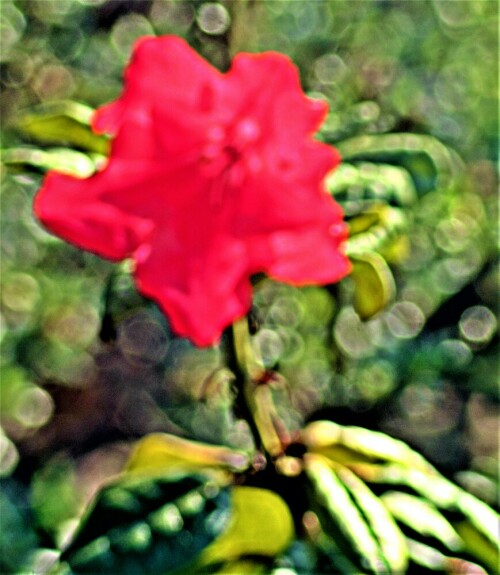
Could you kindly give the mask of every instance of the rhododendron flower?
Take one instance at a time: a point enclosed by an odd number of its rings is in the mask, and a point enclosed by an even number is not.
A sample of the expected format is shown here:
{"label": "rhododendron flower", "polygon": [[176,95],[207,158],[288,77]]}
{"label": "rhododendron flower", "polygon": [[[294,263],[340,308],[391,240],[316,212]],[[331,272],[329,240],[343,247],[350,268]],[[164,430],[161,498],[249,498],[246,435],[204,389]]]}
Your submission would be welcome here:
{"label": "rhododendron flower", "polygon": [[123,94],[115,101],[97,110],[93,120],[93,130],[113,135],[110,157],[104,168],[86,179],[49,171],[35,200],[35,213],[50,231],[79,247],[114,261],[132,258],[137,289],[160,304],[178,334],[189,337],[197,346],[216,343],[225,327],[248,312],[251,304],[250,275],[261,272],[294,285],[335,283],[349,272],[349,263],[341,247],[347,236],[341,210],[323,188],[323,178],[341,160],[333,148],[312,138],[327,113],[326,103],[307,98],[301,89],[297,70],[287,57],[276,53],[237,54],[227,74],[214,69],[179,37],[140,38],[126,71]]}

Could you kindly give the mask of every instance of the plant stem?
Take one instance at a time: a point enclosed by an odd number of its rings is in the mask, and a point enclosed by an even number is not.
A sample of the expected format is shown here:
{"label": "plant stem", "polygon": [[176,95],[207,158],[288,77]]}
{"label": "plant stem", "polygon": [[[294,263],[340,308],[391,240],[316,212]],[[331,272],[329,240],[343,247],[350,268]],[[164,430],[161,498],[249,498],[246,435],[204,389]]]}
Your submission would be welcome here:
{"label": "plant stem", "polygon": [[264,366],[262,361],[257,355],[251,343],[247,318],[245,317],[235,322],[232,328],[235,357],[241,376],[240,401],[244,402],[246,411],[251,418],[250,424],[258,441],[268,455],[274,458],[283,453],[283,444],[277,429],[279,419],[273,399],[269,383],[272,379]]}

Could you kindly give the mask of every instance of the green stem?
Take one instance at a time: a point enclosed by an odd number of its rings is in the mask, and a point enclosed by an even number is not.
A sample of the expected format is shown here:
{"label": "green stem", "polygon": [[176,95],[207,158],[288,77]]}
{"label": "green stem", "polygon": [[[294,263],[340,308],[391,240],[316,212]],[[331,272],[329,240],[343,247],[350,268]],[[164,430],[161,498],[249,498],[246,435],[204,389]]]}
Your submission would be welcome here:
{"label": "green stem", "polygon": [[269,374],[265,368],[261,359],[256,353],[251,343],[247,317],[236,321],[233,325],[233,341],[235,356],[241,375],[241,398],[251,419],[250,424],[258,437],[258,441],[262,446],[267,454],[274,458],[283,453],[283,444],[277,429],[279,418],[275,407],[269,382]]}

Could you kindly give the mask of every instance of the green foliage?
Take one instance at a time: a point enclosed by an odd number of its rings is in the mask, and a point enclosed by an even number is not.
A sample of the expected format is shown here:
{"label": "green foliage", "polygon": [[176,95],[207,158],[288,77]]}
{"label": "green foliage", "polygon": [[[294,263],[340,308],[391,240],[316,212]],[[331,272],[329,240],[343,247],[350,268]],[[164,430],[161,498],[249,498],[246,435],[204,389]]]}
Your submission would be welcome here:
{"label": "green foliage", "polygon": [[[335,573],[494,573],[498,567],[497,515],[486,503],[495,506],[498,498],[497,411],[498,299],[496,163],[498,9],[494,2],[361,2],[214,2],[218,14],[229,14],[227,31],[207,34],[206,2],[158,0],[136,3],[5,0],[2,6],[2,101],[1,416],[0,450],[2,543],[0,569],[4,573],[229,573],[320,574]],[[247,352],[256,356],[269,379],[259,382],[253,407],[264,433],[267,460],[241,403],[241,367],[230,354],[230,333],[219,348],[201,351],[174,337],[159,309],[136,292],[128,270],[86,255],[46,234],[32,219],[32,200],[44,172],[53,168],[85,178],[99,168],[109,152],[109,140],[90,129],[93,110],[119,94],[123,66],[135,37],[149,33],[182,35],[220,69],[228,68],[230,56],[240,50],[286,52],[297,62],[305,89],[329,102],[331,111],[319,137],[340,149],[344,163],[327,178],[326,188],[343,207],[350,232],[347,250],[354,264],[353,274],[337,287],[300,289],[257,277]],[[319,421],[302,428],[307,419],[337,418],[348,425]],[[97,493],[81,518],[83,503],[93,491]],[[68,538],[73,523],[80,523],[74,538]]]}
{"label": "green foliage", "polygon": [[368,319],[386,307],[393,299],[395,295],[395,283],[391,272],[385,260],[377,252],[368,252],[360,254],[352,255],[351,259],[353,266],[353,270],[351,276],[354,282],[355,286],[353,297],[353,306],[356,312],[362,320]]}
{"label": "green foliage", "polygon": [[126,467],[128,473],[139,473],[161,471],[169,473],[176,469],[195,471],[197,469],[210,468],[231,471],[245,471],[249,466],[249,458],[246,453],[218,446],[189,441],[170,434],[149,434],[135,446]]}
{"label": "green foliage", "polygon": [[61,560],[67,562],[74,573],[143,573],[157,574],[174,572],[177,568],[191,563],[194,557],[221,533],[229,521],[229,499],[227,489],[219,487],[212,482],[194,476],[176,477],[153,477],[129,478],[115,482],[102,489],[83,520],[81,528],[69,547],[61,554]]}
{"label": "green foliage", "polygon": [[173,469],[153,474],[149,466],[138,475],[128,473],[103,488],[83,518],[77,533],[69,546],[62,554],[57,569],[61,569],[68,563],[73,573],[136,573],[138,569],[143,573],[165,574],[169,573],[228,572],[237,565],[243,569],[246,564],[251,573],[260,563],[239,558],[250,557],[273,557],[287,547],[293,536],[293,522],[287,506],[277,494],[260,488],[236,486],[229,488],[203,476],[181,475]]}
{"label": "green foliage", "polygon": [[88,156],[73,150],[55,148],[45,151],[32,148],[15,148],[2,151],[2,160],[4,164],[19,168],[34,168],[42,170],[56,170],[73,175],[83,177],[87,177],[93,174],[95,170],[95,166]]}
{"label": "green foliage", "polygon": [[59,535],[58,530],[65,522],[74,518],[79,512],[79,500],[77,493],[75,471],[71,461],[61,457],[50,461],[34,475],[31,485],[31,501],[36,525],[42,530],[51,534],[56,541]]}
{"label": "green foliage", "polygon": [[[93,109],[80,103],[72,101],[56,101],[42,104],[26,111],[19,115],[15,127],[24,135],[41,144],[63,144],[98,154],[107,154],[109,150],[109,143],[106,137],[96,135],[91,129],[90,125]],[[56,168],[56,166],[42,166],[46,168]]]}
{"label": "green foliage", "polygon": [[[404,571],[408,555],[418,563],[419,544],[414,545],[414,538],[426,540],[427,553],[436,552],[436,568],[441,569],[447,556],[441,553],[441,549],[455,553],[464,552],[494,570],[500,559],[500,547],[498,543],[498,528],[500,516],[481,501],[444,478],[419,454],[400,441],[380,433],[357,427],[343,427],[329,421],[316,421],[304,429],[304,440],[311,453],[306,460],[306,470],[330,517],[326,519],[341,531],[351,544],[347,546],[347,558],[351,547],[358,550],[358,555],[368,560],[369,572]],[[380,486],[401,486],[405,491],[386,490],[377,497],[363,481]],[[453,519],[446,519],[446,513],[450,513]],[[407,493],[409,487],[414,493]],[[385,511],[378,509],[382,505]]]}
{"label": "green foliage", "polygon": [[0,514],[2,530],[2,536],[0,540],[0,570],[4,573],[15,573],[20,571],[28,564],[30,555],[36,548],[38,544],[38,538],[32,527],[28,502],[25,495],[14,482],[4,480],[0,485]]}

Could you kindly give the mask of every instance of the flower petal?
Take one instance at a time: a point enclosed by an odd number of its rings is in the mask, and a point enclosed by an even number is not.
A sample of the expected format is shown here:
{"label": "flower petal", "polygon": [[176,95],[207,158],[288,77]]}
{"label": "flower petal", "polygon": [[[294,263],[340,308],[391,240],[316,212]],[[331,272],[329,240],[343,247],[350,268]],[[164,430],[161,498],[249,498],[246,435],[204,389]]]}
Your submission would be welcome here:
{"label": "flower petal", "polygon": [[343,214],[339,206],[324,190],[320,176],[329,158],[320,158],[319,166],[314,166],[312,160],[309,169],[309,180],[302,175],[285,181],[274,174],[267,173],[248,180],[238,202],[241,207],[241,216],[236,217],[234,225],[235,236],[245,236],[252,272],[265,272],[278,279],[298,284],[329,283],[337,281],[350,271],[350,264],[344,252],[344,244],[347,237],[347,226],[342,222]]}
{"label": "flower petal", "polygon": [[[281,54],[270,52],[261,54],[240,54],[235,57],[231,68],[227,75],[227,81],[235,86],[235,90],[239,95],[239,112],[242,116],[249,110],[257,114],[265,126],[266,139],[274,139],[277,146],[284,144],[287,148],[292,144],[299,142],[305,137],[313,134],[324,120],[328,111],[326,102],[305,97],[301,87],[298,71],[289,58]],[[245,96],[241,96],[241,86],[245,86]]]}
{"label": "flower petal", "polygon": [[207,107],[207,99],[213,90],[212,86],[222,80],[222,75],[192,49],[183,39],[174,36],[144,37],[135,43],[131,60],[126,70],[124,91],[118,100],[101,108],[93,117],[93,126],[96,131],[116,134],[125,121],[137,121],[141,122],[140,118],[151,114],[153,109],[174,107],[178,106],[184,112],[202,110]]}
{"label": "flower petal", "polygon": [[187,258],[184,249],[175,249],[176,242],[172,242],[172,233],[165,232],[165,238],[155,236],[149,256],[137,263],[136,272],[137,285],[141,292],[155,300],[169,317],[173,328],[179,335],[188,337],[197,345],[204,346],[216,343],[219,339],[223,329],[236,319],[246,314],[251,306],[251,286],[248,278],[245,254],[245,246],[240,242],[221,236],[215,237],[202,233],[194,226],[198,246]]}
{"label": "flower petal", "polygon": [[34,212],[43,224],[51,231],[68,242],[106,258],[116,261],[129,257],[151,233],[154,225],[151,220],[122,210],[114,204],[102,201],[98,193],[101,188],[102,172],[85,180],[54,172],[48,172],[42,187],[36,195],[34,203]]}

